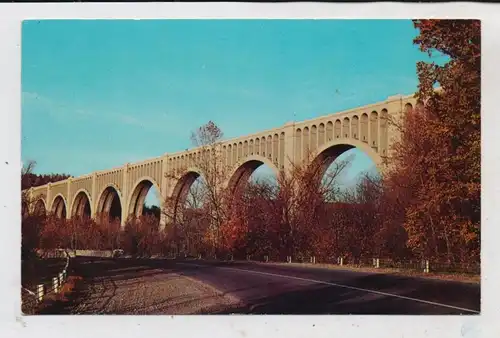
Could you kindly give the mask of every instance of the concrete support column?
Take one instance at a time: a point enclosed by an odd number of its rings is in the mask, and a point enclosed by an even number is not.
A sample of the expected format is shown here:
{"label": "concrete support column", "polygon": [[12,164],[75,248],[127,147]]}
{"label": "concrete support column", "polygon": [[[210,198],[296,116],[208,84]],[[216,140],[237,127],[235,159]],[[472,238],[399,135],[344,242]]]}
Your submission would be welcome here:
{"label": "concrete support column", "polygon": [[159,184],[160,186],[160,192],[159,192],[161,200],[160,201],[160,208],[161,212],[160,217],[160,230],[165,230],[167,223],[167,218],[165,214],[164,215],[165,202],[168,195],[168,182],[169,178],[167,176],[169,168],[168,167],[168,156],[164,156],[162,160],[161,176]]}
{"label": "concrete support column", "polygon": [[284,157],[284,163],[283,163],[285,175],[289,175],[292,171],[293,165],[296,161],[295,155],[297,146],[301,147],[303,145],[296,145],[295,130],[295,122],[290,122],[285,125],[283,129],[285,133],[285,137],[284,142],[285,142],[284,151],[285,152]]}
{"label": "concrete support column", "polygon": [[51,184],[50,181],[47,185],[47,190],[46,199],[47,199],[46,203],[47,207],[47,213],[49,213],[51,212],[52,204],[52,197]]}
{"label": "concrete support column", "polygon": [[67,219],[71,219],[72,215],[72,207],[73,199],[71,193],[71,189],[72,179],[70,176],[67,180],[67,204],[66,217]]}
{"label": "concrete support column", "polygon": [[372,148],[373,148],[372,138],[371,133],[371,126],[372,122],[371,121],[371,111],[368,115],[367,128],[367,142],[369,147]]}
{"label": "concrete support column", "polygon": [[124,227],[126,222],[129,215],[129,188],[128,179],[129,163],[128,163],[124,166],[123,171],[123,176],[122,197],[122,201],[121,199],[122,204],[121,209],[122,213],[121,218],[121,224],[122,230]]}
{"label": "concrete support column", "polygon": [[382,155],[381,146],[382,135],[381,130],[381,126],[382,110],[378,112],[377,125],[377,152],[380,154],[378,155]]}
{"label": "concrete support column", "polygon": [[97,174],[98,173],[94,172],[92,174],[92,183],[91,196],[93,205],[91,218],[95,218],[96,217],[98,204],[97,189],[97,184],[96,180]]}

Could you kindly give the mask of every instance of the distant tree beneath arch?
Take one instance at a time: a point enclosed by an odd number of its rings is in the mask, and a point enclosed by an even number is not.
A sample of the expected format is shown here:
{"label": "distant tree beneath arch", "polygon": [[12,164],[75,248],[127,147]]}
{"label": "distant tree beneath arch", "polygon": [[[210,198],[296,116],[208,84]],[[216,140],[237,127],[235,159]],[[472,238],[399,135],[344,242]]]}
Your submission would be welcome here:
{"label": "distant tree beneath arch", "polygon": [[144,203],[143,208],[143,215],[148,215],[156,217],[158,219],[160,219],[161,213],[161,209],[157,206],[156,205],[148,206]]}

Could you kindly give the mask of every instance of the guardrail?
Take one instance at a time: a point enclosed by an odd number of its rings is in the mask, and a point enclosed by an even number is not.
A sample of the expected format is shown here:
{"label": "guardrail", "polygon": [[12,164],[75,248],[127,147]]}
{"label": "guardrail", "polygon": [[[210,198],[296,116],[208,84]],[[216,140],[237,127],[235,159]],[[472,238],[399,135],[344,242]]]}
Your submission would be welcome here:
{"label": "guardrail", "polygon": [[[318,264],[343,266],[350,267],[382,269],[387,268],[387,269],[410,270],[425,273],[454,273],[476,275],[480,275],[480,262],[466,263],[461,263],[445,262],[427,259],[399,260],[388,258],[373,257],[371,258],[352,258],[340,256],[333,256],[325,260],[321,260],[314,256],[303,256],[294,259],[292,256],[274,257],[267,255],[246,255],[246,257],[234,257],[231,253],[223,260],[242,260],[258,262],[273,263]],[[209,258],[216,259],[216,256],[208,256]]]}
{"label": "guardrail", "polygon": [[[204,255],[200,254],[188,255],[193,259],[210,259],[222,261],[235,261],[233,260],[272,263],[318,264],[344,266],[350,267],[382,269],[386,268],[391,269],[406,270],[424,273],[455,273],[475,275],[480,275],[480,262],[466,263],[455,263],[445,262],[427,259],[414,259],[410,260],[375,257],[369,258],[356,258],[340,256],[332,256],[327,259],[320,259],[313,255],[294,258],[290,256],[253,255],[239,256],[230,253],[225,255]],[[133,256],[125,254],[123,250],[119,249],[117,250],[75,250],[73,255],[78,256],[112,258],[132,258]],[[188,258],[187,253],[175,253],[171,252],[163,255],[145,255],[137,258],[165,259]]]}
{"label": "guardrail", "polygon": [[63,286],[66,281],[68,276],[67,276],[70,259],[70,255],[64,250],[55,250],[56,253],[51,256],[59,257],[60,252],[64,252],[66,256],[66,262],[64,267],[62,271],[58,275],[53,277],[50,284],[46,283],[37,285],[36,290],[33,291],[26,288],[22,287],[21,292],[21,297],[22,307],[23,313],[33,313],[39,304],[43,302],[44,298],[48,295],[53,293],[57,293],[61,291]]}

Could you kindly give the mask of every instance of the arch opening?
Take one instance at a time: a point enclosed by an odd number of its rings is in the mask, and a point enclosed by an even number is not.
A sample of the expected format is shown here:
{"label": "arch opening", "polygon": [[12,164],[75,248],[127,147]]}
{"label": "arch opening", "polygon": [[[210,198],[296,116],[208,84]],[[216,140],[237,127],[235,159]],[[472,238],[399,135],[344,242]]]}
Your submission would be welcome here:
{"label": "arch opening", "polygon": [[149,189],[146,195],[145,200],[143,204],[143,208],[142,215],[151,215],[157,218],[158,219],[160,219],[161,215],[161,208],[160,210],[161,202],[161,197],[160,193],[155,184],[153,184]]}
{"label": "arch opening", "polygon": [[29,214],[28,203],[23,201],[21,203],[21,214],[24,219],[26,217],[29,216]]}
{"label": "arch opening", "polygon": [[380,174],[377,168],[377,165],[372,158],[361,149],[349,144],[338,144],[330,147],[321,152],[312,163],[318,167],[317,175],[318,179],[317,183],[324,195],[324,199],[329,202],[336,202],[342,199],[344,192],[355,187],[358,182],[367,174],[373,177],[378,177]]}
{"label": "arch opening", "polygon": [[129,216],[136,218],[145,215],[152,215],[159,219],[160,215],[159,201],[160,197],[158,190],[155,184],[149,179],[143,179],[138,182],[133,190],[131,197],[130,196],[129,209],[128,207]]}
{"label": "arch opening", "polygon": [[62,218],[62,219],[66,218],[67,213],[66,208],[66,204],[62,196],[58,195],[54,200],[52,207],[52,214],[53,214],[58,218]]}
{"label": "arch opening", "polygon": [[[194,171],[189,171],[177,182],[172,195],[172,204],[169,208],[172,210],[171,219],[175,222],[179,222],[184,216],[186,209],[194,209],[198,208],[198,203],[200,202],[200,198],[202,187],[201,177],[199,173]],[[232,151],[236,150],[235,146]]]}
{"label": "arch opening", "polygon": [[87,219],[91,217],[91,205],[90,200],[88,196],[84,191],[80,191],[76,196],[74,202],[73,201],[72,214],[71,212],[72,217],[82,218],[86,218]]}
{"label": "arch opening", "polygon": [[112,186],[108,186],[101,194],[99,201],[97,212],[100,213],[101,221],[106,219],[111,220],[119,219],[121,221],[122,208],[121,206],[120,197],[116,189]]}
{"label": "arch opening", "polygon": [[244,193],[249,183],[255,184],[260,183],[273,185],[277,185],[277,177],[276,170],[269,163],[256,159],[252,159],[240,165],[230,178],[228,185],[229,192],[232,197],[236,197]]}
{"label": "arch opening", "polygon": [[36,201],[34,208],[34,215],[37,216],[45,216],[46,214],[46,209],[45,202],[41,199],[40,199]]}

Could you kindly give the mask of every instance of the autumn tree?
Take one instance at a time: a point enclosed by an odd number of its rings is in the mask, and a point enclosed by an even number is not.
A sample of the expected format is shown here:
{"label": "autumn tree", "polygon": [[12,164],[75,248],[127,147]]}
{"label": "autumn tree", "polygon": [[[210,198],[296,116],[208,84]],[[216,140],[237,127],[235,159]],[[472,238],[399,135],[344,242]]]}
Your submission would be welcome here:
{"label": "autumn tree", "polygon": [[[210,228],[209,237],[213,243],[215,249],[220,245],[220,229],[222,225],[227,219],[227,197],[224,184],[228,174],[228,168],[225,163],[221,148],[223,133],[219,127],[213,122],[209,121],[208,123],[200,127],[191,134],[191,142],[197,149],[198,155],[193,157],[194,166],[199,171],[198,174],[202,177],[197,181],[199,188],[197,199],[201,201],[203,211],[209,220]],[[164,212],[170,222],[175,226],[183,222],[182,217],[183,211],[187,207],[184,205],[177,205],[179,201],[175,200],[175,195],[174,199],[170,198],[165,203]],[[181,179],[186,168],[182,168],[177,171],[172,170],[166,175],[170,178],[177,180]]]}
{"label": "autumn tree", "polygon": [[[479,259],[480,209],[480,61],[481,52],[480,22],[473,20],[415,20],[414,24],[419,33],[414,41],[422,51],[432,55],[443,55],[449,60],[443,64],[420,62],[416,65],[419,79],[418,99],[426,105],[406,115],[400,142],[395,144],[394,156],[391,160],[397,169],[390,172],[385,179],[387,188],[402,196],[405,203],[397,213],[401,215],[404,209],[404,227],[408,235],[407,245],[417,255],[436,258],[444,258],[450,262]],[[442,90],[434,90],[437,85]]]}

